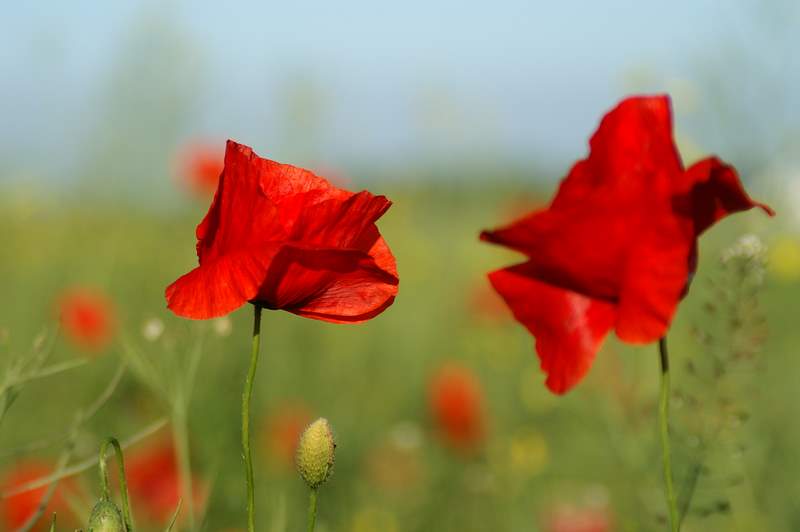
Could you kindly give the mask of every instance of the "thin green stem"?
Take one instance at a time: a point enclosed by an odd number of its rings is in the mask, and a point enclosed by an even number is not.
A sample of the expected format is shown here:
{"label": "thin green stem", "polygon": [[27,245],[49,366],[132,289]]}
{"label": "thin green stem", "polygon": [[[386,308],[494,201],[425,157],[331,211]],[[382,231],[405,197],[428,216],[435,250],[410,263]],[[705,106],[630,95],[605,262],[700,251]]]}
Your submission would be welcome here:
{"label": "thin green stem", "polygon": [[190,531],[195,531],[195,515],[190,454],[188,435],[187,404],[182,394],[177,400],[174,408],[173,417],[173,439],[175,446],[179,469],[179,473],[182,497],[181,500],[185,502],[188,515],[186,522]]}
{"label": "thin green stem", "polygon": [[99,464],[101,479],[101,484],[104,498],[110,499],[110,492],[108,484],[108,479],[106,463],[106,454],[108,445],[113,445],[118,463],[120,488],[122,503],[123,516],[127,532],[133,532],[133,522],[129,503],[127,483],[122,449],[117,439],[113,437],[108,437],[101,446],[99,456]]}
{"label": "thin green stem", "polygon": [[669,361],[667,348],[666,337],[662,337],[659,341],[659,349],[661,369],[661,378],[659,408],[659,421],[662,452],[662,459],[666,499],[669,515],[670,531],[679,532],[680,524],[678,516],[676,498],[673,483],[669,429],[669,407],[670,385]]}
{"label": "thin green stem", "polygon": [[258,304],[254,304],[254,321],[252,343],[252,347],[249,370],[246,378],[242,401],[242,446],[246,472],[247,492],[248,532],[255,532],[254,516],[255,510],[254,479],[250,441],[250,406],[255,376],[258,362],[260,347],[260,330],[262,309]]}
{"label": "thin green stem", "polygon": [[317,499],[318,489],[312,488],[309,495],[308,522],[307,532],[313,532],[315,528],[316,519],[317,513]]}

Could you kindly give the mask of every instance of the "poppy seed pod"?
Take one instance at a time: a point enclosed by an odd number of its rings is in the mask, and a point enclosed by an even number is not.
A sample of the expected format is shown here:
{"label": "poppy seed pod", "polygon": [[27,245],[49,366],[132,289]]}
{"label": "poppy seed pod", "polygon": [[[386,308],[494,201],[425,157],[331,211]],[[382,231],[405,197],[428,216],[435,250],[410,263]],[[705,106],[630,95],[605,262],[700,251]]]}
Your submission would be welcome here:
{"label": "poppy seed pod", "polygon": [[103,498],[93,508],[87,528],[88,532],[125,532],[126,529],[123,520],[120,510],[116,506],[111,500]]}
{"label": "poppy seed pod", "polygon": [[299,472],[310,488],[315,489],[327,480],[332,470],[334,462],[335,447],[336,447],[330,425],[326,419],[320,418],[309,425],[301,435],[297,450],[296,461]]}

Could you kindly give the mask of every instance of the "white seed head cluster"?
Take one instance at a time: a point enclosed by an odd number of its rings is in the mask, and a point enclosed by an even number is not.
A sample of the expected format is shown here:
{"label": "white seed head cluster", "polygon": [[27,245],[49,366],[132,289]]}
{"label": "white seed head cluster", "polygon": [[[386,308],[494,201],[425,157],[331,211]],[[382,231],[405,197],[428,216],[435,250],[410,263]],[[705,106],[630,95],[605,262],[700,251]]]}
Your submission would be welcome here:
{"label": "white seed head cluster", "polygon": [[301,435],[297,450],[296,459],[297,468],[303,478],[310,488],[315,489],[327,480],[333,469],[335,449],[335,443],[330,425],[326,419],[320,418],[309,425]]}
{"label": "white seed head cluster", "polygon": [[721,256],[722,265],[726,266],[737,265],[736,269],[740,272],[741,278],[741,282],[751,283],[756,286],[760,286],[763,282],[766,268],[767,258],[767,247],[757,235],[748,234],[741,237],[731,246],[724,250]]}
{"label": "white seed head cluster", "polygon": [[758,236],[751,234],[746,234],[741,237],[732,245],[724,250],[721,255],[721,259],[724,264],[738,258],[749,260],[762,260],[766,253],[766,247]]}

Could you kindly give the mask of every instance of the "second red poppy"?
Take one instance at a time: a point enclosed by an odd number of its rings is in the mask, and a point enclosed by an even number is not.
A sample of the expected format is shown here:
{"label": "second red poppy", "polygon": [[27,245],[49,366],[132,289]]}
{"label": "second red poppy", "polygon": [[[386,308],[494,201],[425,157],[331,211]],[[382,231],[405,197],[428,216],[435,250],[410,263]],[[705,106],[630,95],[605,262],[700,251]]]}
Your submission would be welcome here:
{"label": "second red poppy", "polygon": [[697,238],[710,226],[727,215],[757,206],[772,215],[772,209],[749,198],[733,167],[712,156],[684,169],[673,139],[670,101],[667,96],[629,97],[606,115],[590,141],[590,156],[574,164],[548,208],[534,212],[505,227],[482,232],[481,239],[520,251],[529,257],[526,262],[490,273],[490,281],[521,323],[534,335],[542,368],[548,375],[546,385],[555,393],[565,393],[586,375],[606,334],[613,328],[621,340],[632,343],[650,343],[664,336],[697,264]]}

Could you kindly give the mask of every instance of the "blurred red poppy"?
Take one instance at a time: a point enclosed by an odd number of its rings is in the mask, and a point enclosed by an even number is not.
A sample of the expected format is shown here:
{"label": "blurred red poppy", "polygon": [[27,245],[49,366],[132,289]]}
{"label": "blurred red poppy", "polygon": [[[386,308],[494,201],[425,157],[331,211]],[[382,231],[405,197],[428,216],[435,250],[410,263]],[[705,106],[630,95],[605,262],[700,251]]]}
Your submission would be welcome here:
{"label": "blurred red poppy", "polygon": [[[179,470],[174,447],[171,441],[164,439],[143,448],[130,452],[126,458],[126,475],[129,491],[137,516],[143,516],[148,522],[162,525],[169,521],[177,508],[182,496]],[[192,485],[195,511],[199,512],[205,498],[205,486],[198,480],[193,478]],[[186,504],[180,514],[184,517]]]}
{"label": "blurred red poppy", "polygon": [[605,508],[577,508],[569,506],[560,507],[550,515],[545,524],[544,529],[548,532],[609,532],[612,528],[611,519],[608,512]]}
{"label": "blurred red poppy", "polygon": [[670,101],[667,96],[627,98],[605,116],[591,140],[589,157],[576,163],[561,184],[555,199],[547,209],[536,211],[504,228],[482,232],[481,239],[526,253],[529,261],[490,273],[490,280],[518,319],[534,335],[542,368],[548,375],[546,384],[554,393],[564,393],[584,378],[605,335],[613,328],[622,341],[645,344],[664,336],[697,264],[697,237],[711,225],[729,214],[757,206],[772,215],[770,207],[753,201],[745,192],[733,167],[712,156],[684,169],[673,140]]}
{"label": "blurred red poppy", "polygon": [[510,313],[502,298],[486,283],[485,279],[481,279],[481,282],[475,285],[471,289],[470,298],[468,305],[472,317],[478,321],[489,323],[506,323]]}
{"label": "blurred red poppy", "polygon": [[327,181],[306,170],[260,158],[248,147],[228,141],[223,174],[209,212],[197,228],[199,266],[166,288],[168,308],[180,316],[196,319],[207,319],[227,314],[249,301],[269,309],[284,310],[306,317],[333,322],[360,322],[374,317],[391,305],[397,292],[398,279],[394,257],[375,224],[392,203],[383,196],[374,196],[368,192],[353,193],[334,187]]}
{"label": "blurred red poppy", "polygon": [[[34,515],[42,499],[46,494],[48,486],[39,488],[24,492],[2,499],[2,516],[3,530],[17,530],[25,524],[30,517]],[[13,468],[6,473],[2,481],[3,491],[13,490],[27,483],[47,476],[53,473],[54,468],[44,463],[34,462],[17,463]],[[62,481],[57,488],[44,513],[32,530],[37,531],[48,530],[53,512],[57,513],[59,522],[63,524],[71,522],[67,504],[62,495],[63,490]]]}
{"label": "blurred red poppy", "polygon": [[180,152],[178,158],[178,175],[183,185],[192,192],[201,197],[207,197],[214,193],[217,188],[223,168],[224,157],[221,149],[206,142],[195,141],[185,146]]}
{"label": "blurred red poppy", "polygon": [[264,429],[264,440],[265,446],[270,454],[280,464],[293,470],[295,466],[295,454],[299,439],[303,431],[313,420],[310,410],[301,403],[289,403],[279,407],[265,420]]}
{"label": "blurred red poppy", "polygon": [[481,444],[485,435],[484,402],[483,392],[478,380],[470,370],[454,363],[449,363],[437,371],[429,384],[429,405],[433,419],[440,434],[447,443],[458,449],[467,451],[473,450]]}
{"label": "blurred red poppy", "polygon": [[81,348],[88,351],[100,351],[107,348],[113,338],[116,326],[114,306],[111,301],[105,294],[93,289],[79,287],[70,289],[62,294],[57,303],[58,311],[64,332],[68,339]]}

